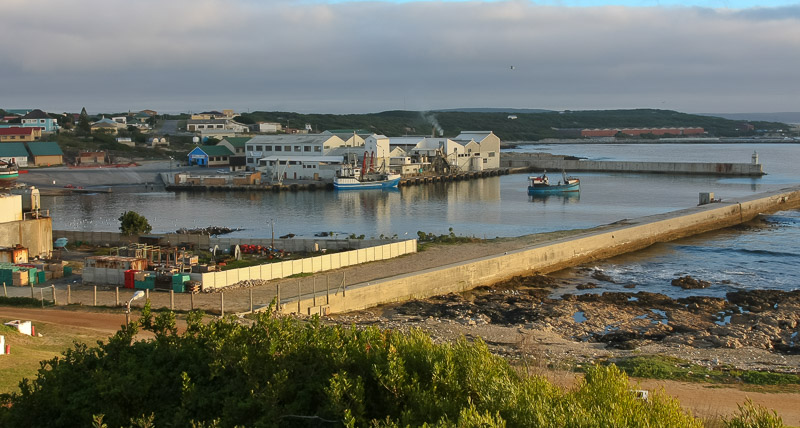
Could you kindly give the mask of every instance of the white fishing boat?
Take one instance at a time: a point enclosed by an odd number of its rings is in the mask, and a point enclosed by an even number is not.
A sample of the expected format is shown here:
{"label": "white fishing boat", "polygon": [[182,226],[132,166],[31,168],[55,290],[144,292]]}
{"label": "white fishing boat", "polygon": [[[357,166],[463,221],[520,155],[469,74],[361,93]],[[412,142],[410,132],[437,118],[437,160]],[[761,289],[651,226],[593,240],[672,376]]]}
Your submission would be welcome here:
{"label": "white fishing boat", "polygon": [[340,190],[380,189],[396,188],[401,178],[400,174],[395,174],[383,171],[377,171],[373,168],[374,160],[374,156],[369,169],[366,164],[367,154],[365,153],[361,167],[351,164],[343,164],[333,180],[334,189]]}

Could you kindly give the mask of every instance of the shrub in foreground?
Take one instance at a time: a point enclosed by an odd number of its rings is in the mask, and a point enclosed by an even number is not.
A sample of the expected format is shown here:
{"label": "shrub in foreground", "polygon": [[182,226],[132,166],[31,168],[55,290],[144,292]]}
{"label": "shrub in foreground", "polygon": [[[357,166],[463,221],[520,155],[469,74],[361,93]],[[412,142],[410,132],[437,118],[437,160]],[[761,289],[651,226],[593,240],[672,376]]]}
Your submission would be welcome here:
{"label": "shrub in foreground", "polygon": [[[590,368],[579,388],[565,392],[539,377],[523,377],[479,341],[437,345],[423,331],[399,332],[325,326],[315,319],[310,322],[261,315],[249,327],[229,318],[203,324],[199,313],[190,313],[187,330],[178,334],[172,312],[153,317],[147,306],[138,325],[130,324],[96,347],[77,345],[59,358],[43,362],[36,379],[21,381],[19,393],[2,396],[0,426],[90,426],[100,415],[108,427],[128,426],[144,419],[155,426],[341,426],[532,427],[641,426],[688,427],[701,426],[700,421],[683,412],[675,400],[658,393],[647,402],[636,399],[629,389],[626,375],[614,366]],[[156,334],[150,341],[132,341],[140,325]]]}

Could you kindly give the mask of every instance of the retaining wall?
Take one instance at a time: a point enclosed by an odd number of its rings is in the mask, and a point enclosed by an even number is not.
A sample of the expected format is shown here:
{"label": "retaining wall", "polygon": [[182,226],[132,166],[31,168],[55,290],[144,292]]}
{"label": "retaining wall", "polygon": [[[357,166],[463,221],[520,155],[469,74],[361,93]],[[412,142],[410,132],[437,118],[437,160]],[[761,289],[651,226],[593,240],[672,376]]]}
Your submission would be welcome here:
{"label": "retaining wall", "polygon": [[597,161],[566,159],[560,157],[546,156],[540,157],[535,154],[513,154],[505,156],[501,159],[501,166],[511,168],[530,168],[536,170],[550,170],[556,172],[563,170],[570,172],[575,171],[593,171],[639,173],[661,173],[699,175],[760,176],[764,175],[762,164],[744,163],[700,163],[678,162],[643,162],[621,161]]}
{"label": "retaining wall", "polygon": [[590,261],[609,257],[644,248],[658,242],[663,242],[708,231],[724,228],[751,220],[761,213],[800,207],[800,186],[726,203],[716,203],[638,219],[624,222],[604,230],[531,247],[500,255],[492,256],[386,279],[368,284],[358,284],[348,287],[345,294],[332,295],[326,305],[314,305],[313,298],[304,298],[299,302],[282,300],[280,310],[286,313],[298,312],[310,314],[354,311],[387,303],[469,290],[477,286],[488,285],[519,275],[551,272]]}

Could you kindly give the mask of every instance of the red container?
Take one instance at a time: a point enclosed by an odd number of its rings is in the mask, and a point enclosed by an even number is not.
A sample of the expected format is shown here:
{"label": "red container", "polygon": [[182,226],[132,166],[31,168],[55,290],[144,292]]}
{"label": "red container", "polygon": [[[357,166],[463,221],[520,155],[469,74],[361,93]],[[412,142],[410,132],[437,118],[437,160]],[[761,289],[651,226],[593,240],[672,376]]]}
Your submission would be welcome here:
{"label": "red container", "polygon": [[139,271],[136,270],[126,270],[124,273],[124,287],[133,289],[134,287],[134,283],[135,273]]}

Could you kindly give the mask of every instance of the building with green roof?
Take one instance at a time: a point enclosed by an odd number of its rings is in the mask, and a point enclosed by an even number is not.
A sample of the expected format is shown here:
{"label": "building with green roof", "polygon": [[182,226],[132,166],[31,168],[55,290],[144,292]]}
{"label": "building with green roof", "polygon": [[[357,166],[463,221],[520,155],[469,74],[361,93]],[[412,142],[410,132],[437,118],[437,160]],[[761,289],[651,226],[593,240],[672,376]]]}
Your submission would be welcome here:
{"label": "building with green roof", "polygon": [[28,167],[28,157],[29,155],[23,143],[2,143],[0,146],[0,160],[11,163],[15,163],[20,167]]}
{"label": "building with green roof", "polygon": [[246,144],[252,137],[227,137],[216,144],[219,146],[224,146],[228,148],[235,155],[239,155],[244,156]]}
{"label": "building with green roof", "polygon": [[31,142],[27,144],[29,153],[30,153],[34,166],[45,166],[60,165],[64,163],[63,158],[63,152],[56,142]]}

